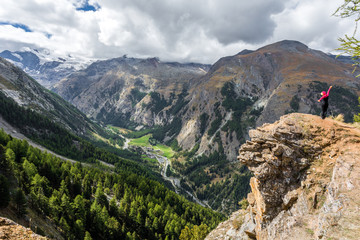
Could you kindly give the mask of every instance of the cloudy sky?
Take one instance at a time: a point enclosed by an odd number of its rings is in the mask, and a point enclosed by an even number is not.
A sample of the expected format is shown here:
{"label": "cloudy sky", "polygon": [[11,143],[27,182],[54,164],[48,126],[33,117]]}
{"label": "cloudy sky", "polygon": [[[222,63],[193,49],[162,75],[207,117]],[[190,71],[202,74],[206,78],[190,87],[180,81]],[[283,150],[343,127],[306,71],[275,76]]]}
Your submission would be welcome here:
{"label": "cloudy sky", "polygon": [[18,50],[25,46],[36,48],[46,48],[60,55],[68,54],[99,59],[118,57],[126,54],[130,57],[158,57],[164,61],[213,63],[221,57],[235,54],[245,49],[254,50],[267,44],[286,39],[300,41],[312,48],[321,50],[325,52],[333,52],[339,45],[338,38],[348,34],[352,34],[354,30],[354,20],[331,16],[344,0],[181,0],[0,0],[0,50]]}

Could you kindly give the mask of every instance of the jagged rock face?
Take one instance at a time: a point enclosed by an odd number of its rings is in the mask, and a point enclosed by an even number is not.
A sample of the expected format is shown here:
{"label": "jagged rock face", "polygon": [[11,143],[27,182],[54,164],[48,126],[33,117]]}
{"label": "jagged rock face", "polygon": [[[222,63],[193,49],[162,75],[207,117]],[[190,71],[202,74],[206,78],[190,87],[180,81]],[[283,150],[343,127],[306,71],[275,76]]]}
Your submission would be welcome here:
{"label": "jagged rock face", "polygon": [[301,127],[297,125],[296,119],[286,118],[274,125],[268,126],[264,126],[255,130],[250,130],[249,133],[251,140],[241,146],[239,153],[238,160],[247,166],[253,172],[254,176],[250,181],[250,185],[255,199],[257,222],[261,222],[263,225],[270,221],[283,209],[288,208],[292,201],[284,198],[290,197],[286,195],[300,185],[301,177],[303,176],[302,171],[310,165],[310,161],[320,154],[322,150],[320,146],[315,144],[310,140],[311,136],[304,137],[305,133]]}
{"label": "jagged rock face", "polygon": [[27,240],[45,240],[49,238],[47,238],[36,234],[29,229],[17,224],[11,220],[4,218],[0,217],[0,239],[16,240],[20,239]]}
{"label": "jagged rock face", "polygon": [[251,190],[247,198],[249,205],[247,209],[234,214],[235,218],[222,224],[220,228],[209,234],[206,239],[329,239],[358,239],[360,232],[360,179],[360,130],[346,124],[329,119],[322,120],[317,116],[302,114],[290,114],[283,117],[273,124],[266,124],[256,130],[250,132],[251,141],[241,146],[238,158],[243,164],[247,165],[254,175],[250,182]]}

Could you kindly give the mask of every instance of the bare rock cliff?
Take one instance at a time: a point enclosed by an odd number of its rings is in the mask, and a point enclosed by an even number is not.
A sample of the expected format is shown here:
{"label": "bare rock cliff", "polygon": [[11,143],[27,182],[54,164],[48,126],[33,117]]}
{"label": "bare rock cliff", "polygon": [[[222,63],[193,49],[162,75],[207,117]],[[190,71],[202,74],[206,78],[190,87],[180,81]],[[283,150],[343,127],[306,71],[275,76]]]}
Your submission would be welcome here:
{"label": "bare rock cliff", "polygon": [[208,235],[206,239],[322,239],[358,239],[360,233],[360,130],[349,125],[329,119],[322,120],[317,116],[295,113],[283,117],[273,124],[264,124],[263,126],[249,132],[251,140],[242,145],[239,151],[238,160],[247,166],[254,174],[250,181],[251,191],[248,195],[247,200],[249,204],[246,210],[235,212],[229,219]]}

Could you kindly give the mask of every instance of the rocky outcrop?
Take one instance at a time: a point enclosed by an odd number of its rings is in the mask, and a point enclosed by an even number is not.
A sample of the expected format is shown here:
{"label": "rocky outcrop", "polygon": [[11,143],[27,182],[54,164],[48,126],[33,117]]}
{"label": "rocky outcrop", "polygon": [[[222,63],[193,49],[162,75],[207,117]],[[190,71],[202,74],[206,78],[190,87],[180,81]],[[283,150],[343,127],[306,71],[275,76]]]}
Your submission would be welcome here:
{"label": "rocky outcrop", "polygon": [[310,166],[312,160],[319,156],[322,151],[321,147],[312,141],[312,135],[304,139],[304,134],[302,127],[298,125],[296,118],[283,118],[282,121],[270,126],[264,126],[255,130],[250,130],[249,133],[251,140],[241,146],[238,160],[247,166],[253,172],[254,176],[250,181],[252,192],[248,199],[255,199],[250,203],[255,207],[257,228],[258,231],[276,216],[280,211],[291,207],[297,197],[296,190],[300,185],[301,180],[305,176],[303,170]]}
{"label": "rocky outcrop", "polygon": [[[348,125],[329,119],[322,120],[317,116],[302,114],[290,114],[283,117],[273,124],[265,124],[257,129],[249,132],[251,140],[242,145],[239,151],[238,160],[247,166],[254,175],[250,180],[251,191],[247,198],[249,205],[246,209],[234,214],[238,217],[222,224],[207,237],[207,239],[325,239],[358,239],[360,232],[360,176],[360,130]],[[242,223],[234,227],[234,222]]]}
{"label": "rocky outcrop", "polygon": [[31,229],[27,228],[26,228],[16,223],[9,219],[0,217],[0,239],[15,240],[20,240],[18,239],[27,240],[44,240],[48,239],[48,238],[38,235],[31,231]]}

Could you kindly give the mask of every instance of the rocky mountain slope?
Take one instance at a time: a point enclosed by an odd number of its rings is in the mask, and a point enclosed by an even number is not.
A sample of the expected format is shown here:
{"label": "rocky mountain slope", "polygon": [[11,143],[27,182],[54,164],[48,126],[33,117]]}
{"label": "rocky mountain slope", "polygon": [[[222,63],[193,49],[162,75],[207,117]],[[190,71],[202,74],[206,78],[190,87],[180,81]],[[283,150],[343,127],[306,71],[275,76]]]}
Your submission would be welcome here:
{"label": "rocky mountain slope", "polygon": [[73,106],[62,99],[62,98],[46,89],[29,76],[19,68],[2,58],[0,58],[0,92],[3,94],[2,97],[7,97],[13,99],[18,105],[26,107],[36,111],[48,117],[56,122],[61,124],[64,127],[80,135],[86,135],[88,131],[95,131],[96,127],[92,122],[87,119],[85,115],[78,110]]}
{"label": "rocky mountain slope", "polygon": [[328,89],[330,85],[334,85],[330,94],[329,115],[344,114],[346,121],[352,121],[353,115],[359,111],[358,102],[360,80],[352,73],[353,67],[318,51],[310,49],[303,44],[293,41],[282,41],[254,51],[244,51],[234,56],[221,59],[211,67],[208,73],[199,80],[190,91],[185,100],[189,102],[181,113],[181,128],[176,137],[177,143],[184,149],[194,154],[192,159],[180,157],[172,162],[173,168],[186,176],[186,183],[197,193],[201,200],[208,201],[210,206],[216,209],[230,212],[239,207],[238,202],[247,190],[244,185],[248,179],[241,164],[236,161],[237,152],[240,146],[248,137],[249,130],[267,122],[271,123],[279,119],[282,115],[293,112],[309,113],[320,115],[320,105],[317,101],[320,97],[320,92]]}
{"label": "rocky mountain slope", "polygon": [[357,239],[360,234],[359,210],[360,196],[359,192],[360,160],[360,130],[350,125],[329,119],[321,120],[319,116],[295,113],[283,116],[279,121],[272,124],[266,124],[250,132],[251,141],[247,141],[240,149],[238,159],[241,163],[246,165],[254,175],[250,180],[251,192],[247,197],[248,207],[235,213],[228,221],[220,224],[206,239],[329,239]]}
{"label": "rocky mountain slope", "polygon": [[52,86],[63,78],[69,75],[74,72],[82,69],[89,65],[93,61],[90,59],[88,59],[70,56],[56,56],[48,50],[44,49],[40,50],[28,48],[24,48],[23,50],[13,52],[6,50],[0,53],[0,57],[2,57],[24,70],[28,74],[39,82],[39,83],[47,88],[51,88]]}
{"label": "rocky mountain slope", "polygon": [[183,90],[191,88],[196,78],[205,74],[209,67],[208,65],[196,64],[185,64],[160,62],[158,58],[143,59],[129,58],[125,57],[95,62],[86,69],[75,73],[69,76],[54,86],[54,91],[73,104],[91,118],[120,126],[128,126],[129,121],[149,126],[158,125],[163,125],[172,120],[168,114],[159,112],[176,101]]}

